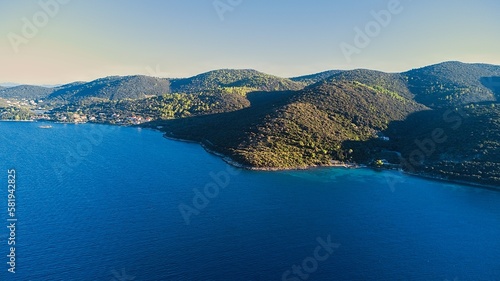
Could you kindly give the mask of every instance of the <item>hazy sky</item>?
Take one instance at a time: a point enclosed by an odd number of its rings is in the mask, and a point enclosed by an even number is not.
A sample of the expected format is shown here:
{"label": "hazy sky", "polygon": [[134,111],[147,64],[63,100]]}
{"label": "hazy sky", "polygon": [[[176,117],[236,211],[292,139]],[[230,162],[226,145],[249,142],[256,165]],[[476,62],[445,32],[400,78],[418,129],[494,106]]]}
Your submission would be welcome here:
{"label": "hazy sky", "polygon": [[[400,0],[398,5],[396,0],[139,0],[0,0],[0,82],[11,82],[35,84],[55,84],[79,80],[86,81],[105,76],[139,74],[166,77],[185,77],[220,68],[250,68],[281,76],[293,76],[318,72],[330,69],[366,68],[387,71],[400,71],[448,60],[500,64],[500,36],[497,31],[500,26],[500,0]],[[378,24],[373,13],[383,11],[379,20]],[[350,59],[346,59],[345,50],[351,51]]]}

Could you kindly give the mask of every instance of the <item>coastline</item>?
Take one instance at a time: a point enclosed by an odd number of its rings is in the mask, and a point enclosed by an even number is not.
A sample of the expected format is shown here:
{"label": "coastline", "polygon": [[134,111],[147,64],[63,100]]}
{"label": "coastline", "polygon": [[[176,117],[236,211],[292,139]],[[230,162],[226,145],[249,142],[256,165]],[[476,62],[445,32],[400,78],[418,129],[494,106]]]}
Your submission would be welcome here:
{"label": "coastline", "polygon": [[474,182],[450,179],[436,175],[423,173],[414,173],[405,171],[401,171],[405,174],[409,176],[425,179],[430,180],[442,182],[446,183],[463,185],[472,187],[488,189],[489,190],[500,191],[500,187],[492,185],[483,184]]}
{"label": "coastline", "polygon": [[[219,157],[228,164],[234,167],[252,171],[296,171],[327,167],[336,168],[346,168],[351,169],[366,168],[375,170],[394,171],[394,168],[374,168],[363,164],[335,163],[333,162],[329,165],[312,165],[300,167],[281,168],[263,167],[253,167],[245,165],[234,160],[227,155],[217,152],[210,148],[203,142],[184,139],[176,137],[170,132],[163,131],[157,128],[150,128],[162,133],[164,138],[175,141],[198,144],[207,152]],[[488,185],[474,182],[465,181],[448,179],[437,175],[422,173],[414,173],[398,169],[398,170],[406,175],[423,179],[442,182],[446,183],[463,185],[472,187],[488,189],[489,190],[500,191],[500,187],[492,185]]]}
{"label": "coastline", "polygon": [[[179,138],[175,136],[170,132],[162,130],[164,128],[149,127],[138,125],[129,126],[113,124],[103,124],[97,123],[100,125],[105,125],[129,127],[137,127],[154,131],[161,132],[163,137],[170,140],[188,143],[198,144],[207,152],[215,156],[220,157],[223,161],[232,166],[238,168],[253,171],[268,171],[272,172],[285,171],[300,171],[318,168],[344,168],[351,169],[366,168],[376,170],[394,171],[394,168],[386,168],[382,167],[377,168],[368,166],[363,164],[337,162],[333,161],[329,164],[319,165],[309,165],[305,166],[284,168],[268,167],[254,167],[242,164],[227,155],[218,152],[212,149],[206,144],[203,142]],[[398,169],[398,170],[406,175],[414,177],[447,183],[487,189],[489,190],[500,191],[500,186],[491,185],[468,181],[450,179],[437,175],[425,173],[414,173]],[[40,120],[0,120],[0,122],[40,122]],[[44,120],[40,123],[78,124],[80,123],[64,122],[57,122],[46,120]],[[95,123],[87,123],[91,125]]]}
{"label": "coastline", "polygon": [[365,165],[344,163],[334,163],[322,165],[312,165],[296,167],[285,168],[267,167],[254,167],[242,164],[235,160],[234,160],[229,156],[218,152],[208,147],[205,143],[198,141],[189,140],[176,137],[170,132],[161,131],[160,129],[151,128],[163,133],[163,137],[170,140],[197,144],[201,146],[205,151],[211,154],[219,157],[228,164],[237,168],[254,171],[295,171],[306,170],[315,168],[330,167],[347,168],[351,169],[364,168],[369,168]]}

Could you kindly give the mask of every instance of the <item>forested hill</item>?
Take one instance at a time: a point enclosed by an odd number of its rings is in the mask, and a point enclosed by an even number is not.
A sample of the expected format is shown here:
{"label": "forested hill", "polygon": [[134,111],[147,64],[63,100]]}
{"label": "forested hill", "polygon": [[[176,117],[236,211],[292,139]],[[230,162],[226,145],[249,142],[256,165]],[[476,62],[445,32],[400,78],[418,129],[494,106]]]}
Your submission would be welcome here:
{"label": "forested hill", "polygon": [[367,140],[376,136],[377,131],[385,129],[391,121],[404,119],[410,113],[427,108],[405,98],[355,82],[341,82],[339,83],[326,83],[300,91],[275,93],[268,100],[269,94],[262,93],[249,96],[253,106],[235,112],[173,120],[157,121],[147,125],[154,127],[161,126],[173,136],[201,142],[212,149],[230,156],[234,160],[248,167],[267,168],[292,168],[316,165],[330,165],[332,160],[349,161],[353,152],[342,148],[342,143],[347,140]]}
{"label": "forested hill", "polygon": [[171,79],[171,88],[172,92],[181,93],[193,93],[221,88],[228,88],[237,87],[248,88],[255,91],[271,91],[294,90],[302,89],[305,85],[304,83],[296,82],[286,78],[282,78],[253,70],[242,70],[222,69],[208,72],[190,78],[176,79]]}
{"label": "forested hill", "polygon": [[380,90],[384,90],[397,95],[410,99],[414,98],[414,94],[408,89],[407,77],[397,73],[388,73],[372,70],[360,69],[355,70],[340,72],[319,83],[329,82],[332,83],[343,81],[355,81]]}
{"label": "forested hill", "polygon": [[402,153],[405,170],[413,173],[431,175],[446,179],[465,181],[496,186],[500,186],[500,104],[491,103],[486,105],[470,105],[453,109],[441,109],[418,112],[409,116],[406,120],[391,124],[385,134],[391,137],[391,145],[393,149]]}
{"label": "forested hill", "polygon": [[71,103],[86,99],[92,98],[109,100],[130,99],[141,99],[150,96],[157,96],[169,93],[170,91],[170,82],[166,79],[156,78],[145,76],[127,76],[123,77],[113,76],[95,80],[87,83],[75,83],[62,86],[56,89],[53,93],[48,96],[48,100],[57,100]]}
{"label": "forested hill", "polygon": [[88,82],[77,82],[53,88],[25,85],[8,88],[0,88],[0,98],[29,99],[45,99],[65,103],[73,103],[78,101],[95,99],[104,100],[139,99],[171,93],[198,93],[223,89],[226,93],[234,93],[243,95],[255,91],[275,91],[300,90],[307,86],[311,87],[319,83],[325,83],[345,81],[354,81],[380,90],[384,89],[390,92],[406,98],[412,98],[416,101],[430,107],[434,108],[463,105],[471,103],[496,101],[500,96],[500,66],[484,64],[469,64],[457,62],[446,62],[401,73],[387,73],[371,70],[362,69],[347,71],[333,70],[289,79],[275,76],[249,69],[245,70],[224,69],[207,72],[193,77],[177,79],[156,78],[144,76],[107,77]]}
{"label": "forested hill", "polygon": [[314,74],[307,75],[296,77],[291,78],[289,79],[293,81],[305,83],[306,85],[310,85],[326,79],[336,74],[343,72],[342,70],[328,70],[330,71],[326,71]]}
{"label": "forested hill", "polygon": [[29,99],[29,100],[45,98],[55,90],[53,89],[39,86],[21,85],[19,86],[4,88],[0,87],[0,98],[11,99]]}
{"label": "forested hill", "polygon": [[52,114],[58,113],[64,115],[68,113],[75,113],[87,116],[97,116],[102,113],[108,116],[117,116],[117,118],[107,118],[101,121],[106,123],[117,124],[124,121],[127,117],[138,116],[147,119],[170,119],[183,118],[208,114],[213,114],[234,111],[250,106],[248,99],[241,95],[229,94],[218,91],[208,91],[203,93],[181,94],[166,94],[145,99],[133,100],[134,99],[114,100],[111,101],[107,100],[88,102],[81,102],[72,104],[64,105],[52,110]]}
{"label": "forested hill", "polygon": [[407,77],[408,81],[408,88],[415,96],[416,101],[432,107],[443,107],[460,105],[479,102],[492,101],[496,101],[500,99],[500,66],[484,64],[469,64],[458,62],[447,62],[439,64],[433,65],[409,71],[401,74]]}
{"label": "forested hill", "polygon": [[32,100],[45,99],[49,102],[70,103],[78,102],[84,100],[109,100],[132,99],[142,99],[151,96],[157,96],[169,93],[170,91],[169,81],[165,79],[156,78],[144,76],[126,76],[124,77],[115,76],[98,79],[90,82],[76,82],[52,88],[39,86],[24,85],[13,87],[0,89],[0,98],[9,99],[28,99]]}

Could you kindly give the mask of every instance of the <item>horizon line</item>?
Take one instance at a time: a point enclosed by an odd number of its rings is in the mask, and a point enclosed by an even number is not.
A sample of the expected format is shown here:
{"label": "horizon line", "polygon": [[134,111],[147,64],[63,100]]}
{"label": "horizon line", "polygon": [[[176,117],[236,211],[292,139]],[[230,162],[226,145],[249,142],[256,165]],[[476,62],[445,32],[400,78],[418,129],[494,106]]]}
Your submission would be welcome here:
{"label": "horizon line", "polygon": [[123,77],[142,76],[163,79],[168,79],[172,80],[177,79],[186,79],[214,71],[221,70],[252,70],[257,72],[282,78],[289,79],[313,75],[330,71],[343,71],[366,70],[375,71],[392,74],[404,73],[413,70],[448,63],[453,63],[453,62],[472,65],[477,64],[500,66],[500,64],[497,64],[485,62],[465,62],[457,60],[448,60],[446,61],[442,61],[426,65],[416,67],[402,71],[386,71],[377,69],[360,67],[348,69],[333,68],[311,73],[302,74],[297,76],[291,76],[289,77],[272,74],[252,68],[220,68],[203,71],[196,74],[183,77],[164,77],[145,74],[124,74],[120,75],[112,74],[98,77],[88,80],[73,80],[66,82],[53,83],[33,84],[19,83],[10,81],[0,82],[0,87],[11,88],[21,86],[35,86],[47,88],[54,88],[73,83],[81,82],[86,83],[109,77]]}

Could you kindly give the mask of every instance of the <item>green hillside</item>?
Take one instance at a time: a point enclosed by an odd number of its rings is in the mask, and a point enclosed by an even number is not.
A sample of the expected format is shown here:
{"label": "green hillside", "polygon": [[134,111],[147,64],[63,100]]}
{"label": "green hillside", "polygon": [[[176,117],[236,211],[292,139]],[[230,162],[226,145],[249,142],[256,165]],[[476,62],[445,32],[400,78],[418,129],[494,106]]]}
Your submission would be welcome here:
{"label": "green hillside", "polygon": [[70,103],[88,99],[114,100],[127,99],[142,99],[151,96],[159,96],[170,92],[170,87],[169,80],[144,76],[128,76],[124,77],[114,76],[95,80],[87,83],[83,83],[79,82],[59,87],[47,98],[52,101],[62,101]]}
{"label": "green hillside", "polygon": [[31,100],[42,99],[54,92],[54,88],[47,88],[39,86],[23,85],[19,86],[5,88],[0,88],[0,98],[9,99],[26,99]]}
{"label": "green hillside", "polygon": [[258,168],[293,168],[317,165],[330,165],[332,160],[347,161],[351,152],[343,150],[342,143],[347,140],[367,140],[376,136],[377,131],[385,129],[391,121],[404,119],[409,113],[426,108],[402,97],[396,97],[383,91],[379,91],[356,82],[342,82],[335,84],[325,84],[295,92],[284,92],[272,93],[269,99],[270,94],[263,93],[249,96],[252,106],[235,112],[175,120],[153,122],[151,126],[162,126],[175,137],[199,141],[214,150],[226,154],[243,165]]}
{"label": "green hillside", "polygon": [[216,70],[205,73],[189,78],[171,80],[171,91],[177,93],[191,93],[222,88],[243,87],[250,88],[257,91],[271,91],[294,90],[302,89],[304,87],[304,83],[295,82],[289,79],[279,77],[259,72],[255,70],[239,70],[223,69],[221,70]]}
{"label": "green hillside", "polygon": [[415,96],[416,101],[432,107],[443,107],[490,101],[497,101],[499,97],[500,87],[500,66],[484,64],[469,64],[458,62],[447,62],[413,70],[403,73],[408,79],[408,86],[410,90]]}
{"label": "green hillside", "polygon": [[372,70],[360,69],[349,71],[341,72],[336,74],[324,81],[331,83],[343,81],[356,81],[381,91],[385,91],[390,94],[397,95],[405,98],[410,99],[414,98],[414,94],[408,89],[407,81],[406,77],[400,74],[394,73],[386,73],[378,71]]}
{"label": "green hillside", "polygon": [[403,122],[394,122],[385,133],[390,136],[395,149],[401,152],[405,163],[402,167],[407,171],[417,173],[424,173],[445,178],[500,186],[500,104],[487,104],[462,107],[457,109],[444,109],[420,112],[410,115],[408,119]]}
{"label": "green hillside", "polygon": [[213,114],[233,111],[241,109],[250,105],[249,101],[244,97],[240,95],[234,95],[214,92],[210,92],[194,94],[168,94],[139,100],[125,99],[120,100],[95,102],[84,101],[63,106],[56,108],[51,111],[52,115],[59,113],[76,113],[82,115],[95,116],[104,115],[108,117],[104,120],[97,119],[96,122],[106,122],[115,123],[116,120],[109,119],[109,116],[118,115],[121,119],[132,116],[140,116],[145,118],[160,119],[165,119],[182,118],[207,114]]}
{"label": "green hillside", "polygon": [[330,71],[326,71],[314,74],[307,75],[296,77],[290,78],[290,80],[303,83],[307,85],[315,84],[316,83],[326,79],[341,72],[344,72],[341,70],[328,70]]}

